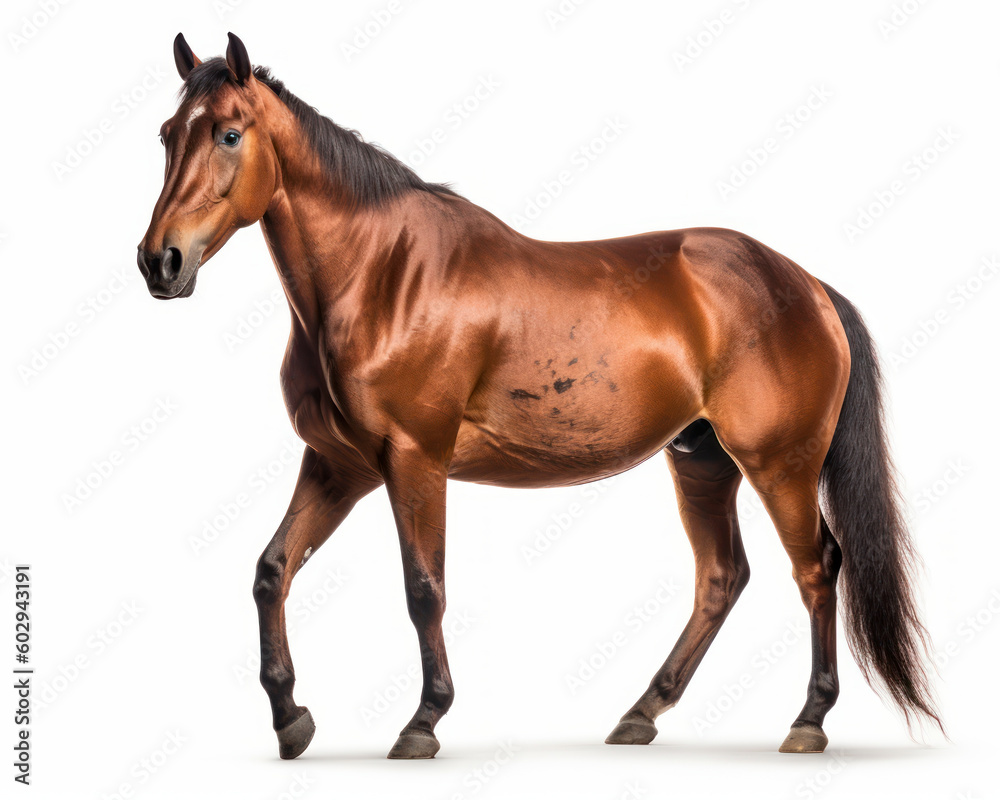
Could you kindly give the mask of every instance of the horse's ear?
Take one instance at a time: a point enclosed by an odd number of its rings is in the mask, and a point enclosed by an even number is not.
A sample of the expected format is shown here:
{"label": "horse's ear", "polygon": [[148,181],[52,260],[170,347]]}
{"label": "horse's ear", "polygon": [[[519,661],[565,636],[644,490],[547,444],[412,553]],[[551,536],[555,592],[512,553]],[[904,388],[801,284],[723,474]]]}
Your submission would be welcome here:
{"label": "horse's ear", "polygon": [[228,32],[229,42],[226,53],[226,60],[229,67],[240,85],[245,84],[250,77],[252,69],[248,54],[245,45],[234,33]]}
{"label": "horse's ear", "polygon": [[195,55],[186,41],[182,33],[178,33],[174,41],[173,50],[175,63],[180,76],[184,81],[192,69],[202,63],[201,60]]}

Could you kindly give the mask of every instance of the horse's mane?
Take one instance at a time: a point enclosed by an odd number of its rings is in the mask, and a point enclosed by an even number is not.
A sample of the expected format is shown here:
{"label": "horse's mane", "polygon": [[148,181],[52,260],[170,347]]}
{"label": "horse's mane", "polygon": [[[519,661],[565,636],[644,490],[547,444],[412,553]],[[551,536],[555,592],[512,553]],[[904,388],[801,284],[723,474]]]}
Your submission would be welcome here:
{"label": "horse's mane", "polygon": [[[448,185],[423,181],[410,167],[377,145],[364,141],[358,132],[340,126],[289,91],[282,81],[273,76],[267,67],[257,66],[252,70],[256,79],[271,89],[292,112],[302,127],[310,144],[319,156],[334,181],[348,188],[359,206],[377,206],[408,191],[419,191],[458,196]],[[236,81],[224,58],[214,57],[206,60],[191,70],[181,89],[181,101],[209,96],[227,83],[236,85]]]}

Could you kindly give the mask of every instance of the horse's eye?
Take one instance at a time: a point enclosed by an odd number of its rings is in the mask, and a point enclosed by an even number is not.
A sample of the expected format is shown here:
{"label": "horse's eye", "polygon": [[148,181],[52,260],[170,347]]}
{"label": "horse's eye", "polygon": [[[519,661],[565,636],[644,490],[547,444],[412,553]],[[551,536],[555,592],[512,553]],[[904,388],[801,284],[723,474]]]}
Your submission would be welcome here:
{"label": "horse's eye", "polygon": [[159,143],[160,141],[161,145],[165,146],[165,142],[162,135],[158,135]]}
{"label": "horse's eye", "polygon": [[239,133],[231,130],[226,133],[223,138],[223,143],[229,146],[235,146],[239,142],[241,137]]}

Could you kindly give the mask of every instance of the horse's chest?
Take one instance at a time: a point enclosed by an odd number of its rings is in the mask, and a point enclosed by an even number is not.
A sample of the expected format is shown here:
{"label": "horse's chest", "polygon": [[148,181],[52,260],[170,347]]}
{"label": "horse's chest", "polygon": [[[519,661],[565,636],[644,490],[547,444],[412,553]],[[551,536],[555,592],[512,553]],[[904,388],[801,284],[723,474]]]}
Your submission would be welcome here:
{"label": "horse's chest", "polygon": [[293,343],[286,355],[282,373],[282,389],[287,409],[295,432],[304,442],[319,452],[328,452],[332,449],[340,450],[346,444],[354,444],[355,436],[352,426],[340,411],[335,402],[316,355]]}
{"label": "horse's chest", "polygon": [[323,410],[324,400],[321,389],[317,388],[291,398],[286,397],[293,426],[297,434],[305,443],[318,450],[322,450],[324,445],[331,437],[331,433],[325,424]]}

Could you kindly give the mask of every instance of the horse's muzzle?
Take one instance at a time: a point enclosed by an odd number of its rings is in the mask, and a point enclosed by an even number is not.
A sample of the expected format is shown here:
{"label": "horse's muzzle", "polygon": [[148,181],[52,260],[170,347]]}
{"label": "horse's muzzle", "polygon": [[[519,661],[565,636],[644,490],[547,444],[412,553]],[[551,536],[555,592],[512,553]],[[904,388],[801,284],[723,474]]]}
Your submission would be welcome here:
{"label": "horse's muzzle", "polygon": [[158,254],[148,252],[140,246],[138,250],[137,261],[139,269],[146,281],[149,292],[154,298],[167,299],[190,296],[193,292],[198,264],[191,265],[186,263],[181,251],[175,247],[168,247]]}

